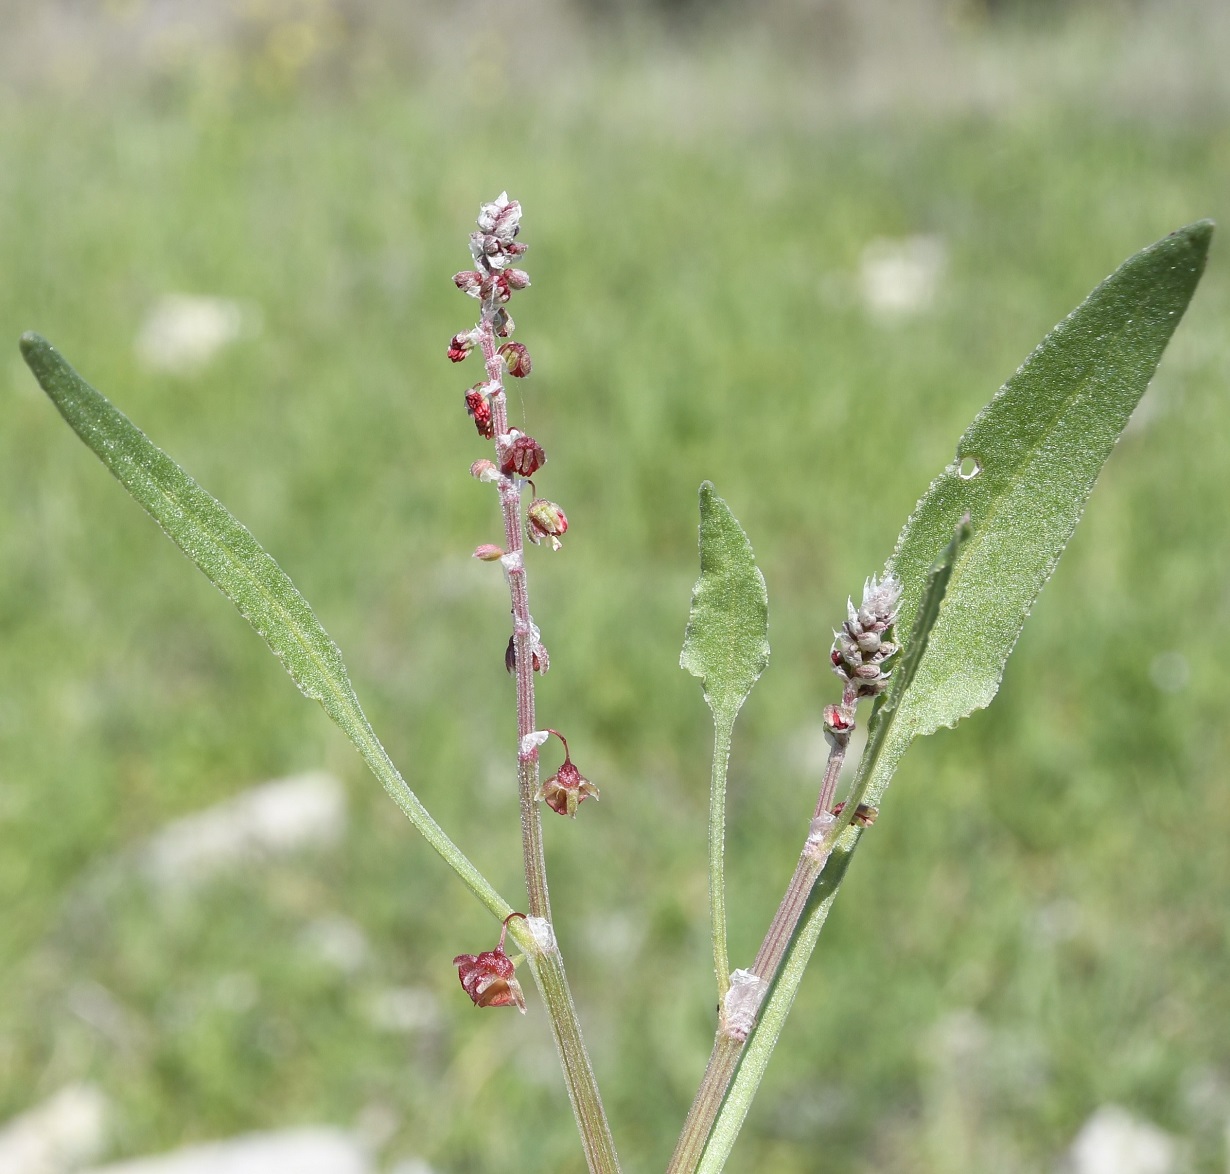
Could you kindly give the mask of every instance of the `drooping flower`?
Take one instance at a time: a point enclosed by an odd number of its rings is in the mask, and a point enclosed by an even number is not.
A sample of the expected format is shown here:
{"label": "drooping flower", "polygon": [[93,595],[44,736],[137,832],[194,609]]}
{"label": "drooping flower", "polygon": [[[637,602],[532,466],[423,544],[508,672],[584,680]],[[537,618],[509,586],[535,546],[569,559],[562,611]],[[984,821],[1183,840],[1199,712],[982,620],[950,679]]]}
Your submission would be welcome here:
{"label": "drooping flower", "polygon": [[568,520],[562,509],[558,504],[543,498],[535,498],[527,509],[526,524],[526,532],[530,541],[537,545],[549,540],[554,550],[561,549],[560,537],[568,531]]}
{"label": "drooping flower", "polygon": [[582,775],[578,768],[572,763],[566,739],[555,730],[550,730],[565,746],[565,760],[557,772],[541,784],[535,798],[546,803],[556,813],[574,818],[579,804],[588,797],[599,798],[598,788]]}
{"label": "drooping flower", "polygon": [[524,994],[516,977],[514,964],[503,948],[509,920],[515,917],[524,917],[524,914],[514,913],[503,921],[499,942],[496,948],[476,955],[462,954],[455,957],[452,964],[457,967],[461,986],[477,1007],[515,1006],[523,1014],[527,1011]]}

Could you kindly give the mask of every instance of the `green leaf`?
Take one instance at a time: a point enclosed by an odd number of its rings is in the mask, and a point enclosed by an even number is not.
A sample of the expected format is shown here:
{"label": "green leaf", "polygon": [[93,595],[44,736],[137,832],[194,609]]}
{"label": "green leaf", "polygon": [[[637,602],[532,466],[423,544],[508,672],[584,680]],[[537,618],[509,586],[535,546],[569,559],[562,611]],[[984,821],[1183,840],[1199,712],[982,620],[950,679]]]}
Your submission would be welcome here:
{"label": "green leaf", "polygon": [[861,797],[875,805],[911,739],[951,724],[991,701],[1026,616],[1073,531],[1098,474],[1151,377],[1203,271],[1213,225],[1204,221],[1192,224],[1128,259],[1047,337],[976,418],[959,441],[955,460],[932,484],[905,525],[888,568],[903,584],[896,631],[910,630],[892,686],[871,719],[868,745],[843,819],[848,823],[815,887],[746,1048],[699,1165],[698,1174],[719,1174],[732,1150],[863,830],[848,824]]}
{"label": "green leaf", "polygon": [[874,802],[911,739],[950,725],[993,700],[1007,659],[1036,597],[1053,570],[1080,517],[1099,472],[1152,377],[1166,345],[1187,306],[1203,270],[1212,231],[1211,221],[1201,221],[1183,228],[1127,260],[1050,333],[970,425],[958,443],[955,459],[933,482],[904,527],[888,568],[904,583],[897,630],[911,626],[921,602],[927,572],[963,515],[971,517],[973,533],[954,566],[947,594],[911,688],[904,697],[868,793]]}
{"label": "green leaf", "polygon": [[351,740],[401,809],[476,895],[499,918],[512,910],[432,819],[387,756],[362,711],[338,649],[293,583],[242,524],[136,427],[100,393],[86,383],[44,338],[29,332],[21,338],[22,354],[38,381],[72,428],[166,533],[235,606],[267,644],[303,693],[319,703]]}
{"label": "green leaf", "polygon": [[694,588],[691,609],[680,660],[680,666],[701,679],[705,698],[713,714],[714,733],[708,838],[711,933],[719,1003],[729,987],[724,868],[725,793],[733,726],[740,708],[766,666],[769,654],[767,590],[745,533],[708,480],[700,486],[700,576]]}
{"label": "green leaf", "polygon": [[681,667],[701,679],[705,697],[713,712],[733,719],[768,663],[768,595],[763,577],[756,565],[749,540],[723,499],[718,496],[711,482],[705,481],[700,487],[700,575],[693,592],[691,610],[680,660]]}

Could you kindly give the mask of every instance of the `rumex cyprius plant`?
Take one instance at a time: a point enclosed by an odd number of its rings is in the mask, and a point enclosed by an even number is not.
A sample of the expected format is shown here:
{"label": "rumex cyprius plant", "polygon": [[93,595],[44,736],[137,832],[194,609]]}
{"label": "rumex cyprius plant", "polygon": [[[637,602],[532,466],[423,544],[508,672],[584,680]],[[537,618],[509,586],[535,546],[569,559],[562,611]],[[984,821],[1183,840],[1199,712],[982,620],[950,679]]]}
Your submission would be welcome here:
{"label": "rumex cyprius plant", "polygon": [[[668,1169],[714,1173],[726,1162],[851,859],[876,817],[896,766],[913,739],[952,724],[990,702],[1025,618],[1076,525],[1099,471],[1148,383],[1202,273],[1213,226],[1198,221],[1131,257],[1046,337],[960,437],[953,460],[925,490],[884,569],[870,578],[829,642],[817,632],[814,656],[827,656],[840,685],[822,712],[830,753],[818,795],[799,799],[799,856],[754,960],[732,970],[728,954],[724,871],[726,770],[735,718],[768,662],[768,594],[746,535],[710,482],[700,490],[700,563],[680,664],[699,678],[714,721],[708,844],[711,930],[717,999],[713,1050]],[[619,1163],[573,1005],[551,916],[540,812],[573,816],[598,790],[577,768],[563,734],[537,725],[533,679],[551,664],[530,607],[525,543],[559,548],[569,526],[563,508],[537,493],[547,455],[534,437],[509,426],[505,380],[531,374],[530,351],[513,336],[509,302],[527,286],[519,204],[503,195],[482,207],[470,243],[472,267],[454,275],[455,286],[479,304],[478,322],[450,340],[447,355],[455,363],[480,355],[484,375],[463,394],[463,407],[493,452],[470,465],[474,478],[496,491],[504,539],[477,546],[476,559],[501,565],[509,586],[512,622],[504,663],[516,682],[516,729],[507,736],[518,787],[526,894],[523,909],[514,908],[453,843],[392,764],[363,713],[337,648],[295,587],[246,529],[35,334],[21,339],[25,359],[63,416],[116,477],[256,629],[299,686],[343,729],[403,812],[502,926],[496,948],[453,957],[462,990],[479,1008],[526,1006],[507,938],[514,940],[544,1000],[590,1170],[617,1171]],[[845,794],[838,795],[853,731],[862,723],[868,738]],[[553,735],[561,741],[565,761],[542,780],[539,753]]]}

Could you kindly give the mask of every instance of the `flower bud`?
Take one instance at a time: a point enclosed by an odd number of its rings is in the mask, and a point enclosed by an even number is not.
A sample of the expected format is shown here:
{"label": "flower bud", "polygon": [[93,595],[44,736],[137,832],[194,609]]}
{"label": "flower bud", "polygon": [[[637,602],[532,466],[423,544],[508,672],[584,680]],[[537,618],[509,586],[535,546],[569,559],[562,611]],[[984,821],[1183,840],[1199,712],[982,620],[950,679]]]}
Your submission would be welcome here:
{"label": "flower bud", "polygon": [[473,557],[481,561],[490,562],[497,561],[504,557],[505,552],[500,546],[492,544],[481,544],[474,549]]}
{"label": "flower bud", "polygon": [[499,353],[505,362],[509,375],[516,378],[522,378],[527,376],[531,373],[532,365],[530,354],[524,344],[517,342],[504,343],[499,348]]}
{"label": "flower bud", "polygon": [[835,705],[827,705],[824,710],[824,725],[827,732],[836,735],[846,735],[853,731],[856,725],[852,710]]}
{"label": "flower bud", "polygon": [[451,338],[447,354],[448,359],[455,363],[463,361],[468,355],[475,345],[474,331],[456,334]]}
{"label": "flower bud", "polygon": [[455,274],[452,280],[459,290],[471,297],[480,298],[485,275],[476,271],[462,271]]}
{"label": "flower bud", "polygon": [[531,477],[546,461],[545,452],[535,439],[513,429],[509,434],[510,439],[508,444],[502,447],[500,454],[500,469],[506,476],[517,475],[524,478]]}
{"label": "flower bud", "polygon": [[886,575],[882,581],[873,576],[865,582],[861,604],[856,608],[851,599],[847,605],[847,617],[840,629],[835,632],[835,642],[830,657],[834,672],[846,682],[842,706],[852,706],[855,698],[876,696],[887,687],[889,675],[881,666],[898,651],[898,645],[886,637],[895,620],[902,587],[892,575]]}
{"label": "flower bud", "polygon": [[479,229],[486,234],[492,234],[502,244],[511,243],[518,233],[522,210],[518,201],[509,200],[507,193],[503,192],[496,200],[482,205],[477,222]]}
{"label": "flower bud", "polygon": [[530,279],[528,273],[519,269],[506,269],[502,276],[508,288],[514,291],[518,291],[527,288],[530,284]]}
{"label": "flower bud", "polygon": [[549,539],[553,550],[559,550],[561,545],[560,537],[567,532],[568,522],[565,514],[558,504],[546,499],[536,498],[531,503],[527,511],[526,526],[527,538],[536,545]]}
{"label": "flower bud", "polygon": [[484,438],[489,439],[494,438],[494,425],[491,407],[487,398],[480,389],[483,385],[479,384],[465,392],[465,403],[468,414],[473,418],[478,434]]}
{"label": "flower bud", "polygon": [[487,459],[481,459],[472,463],[469,474],[482,482],[489,482],[497,480],[500,475],[498,470],[494,463]]}

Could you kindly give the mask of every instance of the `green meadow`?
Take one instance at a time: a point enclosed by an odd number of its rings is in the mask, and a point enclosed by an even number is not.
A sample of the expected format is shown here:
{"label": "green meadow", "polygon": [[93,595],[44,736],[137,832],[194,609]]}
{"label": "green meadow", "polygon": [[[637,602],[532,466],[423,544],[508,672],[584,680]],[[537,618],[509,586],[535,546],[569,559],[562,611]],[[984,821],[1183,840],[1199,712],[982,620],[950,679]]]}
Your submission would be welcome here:
{"label": "green meadow", "polygon": [[[696,559],[697,486],[710,478],[748,531],[769,588],[771,661],[736,727],[728,817],[732,957],[747,965],[792,868],[820,778],[831,631],[974,414],[1052,326],[1127,255],[1200,216],[1230,220],[1230,125],[1224,108],[1132,116],[1058,92],[985,109],[826,111],[767,64],[703,49],[678,76],[625,59],[545,80],[409,77],[334,88],[203,84],[6,93],[0,106],[0,895],[0,1121],[77,1079],[97,1082],[114,1104],[113,1157],[314,1121],[367,1130],[384,1164],[414,1156],[441,1172],[579,1169],[580,1149],[537,994],[526,1017],[472,1008],[450,959],[493,946],[498,928],[416,835],[318,707],[300,696],[265,647],[68,430],[21,363],[16,338],[34,328],[239,517],[291,575],[340,647],[375,730],[433,815],[514,904],[521,890],[506,592],[499,571],[468,556],[500,535],[495,496],[466,472],[486,451],[461,402],[479,367],[445,361],[449,336],[472,325],[475,305],[452,287],[479,204],[505,189],[522,202],[531,286],[513,305],[535,372],[513,390],[511,413],[549,454],[537,487],[568,511],[565,548],[529,550],[531,602],[552,662],[538,689],[540,722],[561,729],[602,800],[545,827],[557,929],[625,1168],[663,1166],[710,1050],[714,999],[707,928],[705,828],[711,729],[697,682],[677,667]],[[731,1169],[949,1174],[1048,1169],[1097,1106],[1114,1102],[1183,1139],[1193,1171],[1223,1171],[1230,1106],[1230,543],[1230,273],[1218,238],[1202,285],[1016,649],[993,707],[912,748],[850,873]],[[342,779],[349,811],[341,843],[239,868],[184,895],[143,880],[139,847],[163,826],[266,780],[316,770]],[[247,326],[206,363],[157,371],[133,347],[150,307],[175,292],[234,298]],[[925,256],[925,297],[877,307],[868,267],[911,237]],[[370,951],[348,971],[307,948],[312,926],[341,917],[363,932]],[[397,1031],[370,1013],[380,991],[409,989],[431,1013]]]}

